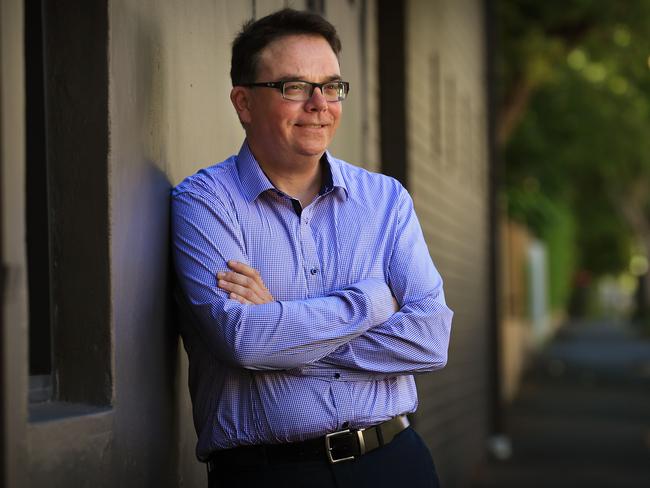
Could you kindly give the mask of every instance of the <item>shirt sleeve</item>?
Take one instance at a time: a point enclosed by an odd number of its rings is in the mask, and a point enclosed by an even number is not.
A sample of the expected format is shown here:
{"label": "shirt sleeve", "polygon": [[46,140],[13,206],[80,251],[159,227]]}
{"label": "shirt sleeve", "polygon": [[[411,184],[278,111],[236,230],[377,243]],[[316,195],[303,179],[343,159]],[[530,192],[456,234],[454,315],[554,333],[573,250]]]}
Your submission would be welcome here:
{"label": "shirt sleeve", "polygon": [[[278,301],[261,305],[243,305],[227,296],[226,292],[217,287],[216,272],[227,270],[227,260],[233,260],[248,263],[241,231],[235,216],[219,199],[184,191],[173,195],[171,211],[172,251],[178,281],[199,333],[212,352],[222,360],[243,368],[254,370],[279,370],[297,368],[319,360],[372,327],[384,322],[393,314],[390,288],[381,279],[367,279],[323,297],[292,301]],[[328,324],[327,329],[320,324]]]}
{"label": "shirt sleeve", "polygon": [[403,188],[399,199],[397,231],[389,264],[389,285],[400,306],[400,310],[383,323],[371,328],[352,340],[342,345],[326,357],[314,364],[302,369],[301,374],[330,376],[332,368],[341,368],[354,373],[365,372],[371,379],[380,376],[391,376],[426,372],[442,368],[446,365],[453,312],[446,305],[441,277],[432,261],[410,197]]}

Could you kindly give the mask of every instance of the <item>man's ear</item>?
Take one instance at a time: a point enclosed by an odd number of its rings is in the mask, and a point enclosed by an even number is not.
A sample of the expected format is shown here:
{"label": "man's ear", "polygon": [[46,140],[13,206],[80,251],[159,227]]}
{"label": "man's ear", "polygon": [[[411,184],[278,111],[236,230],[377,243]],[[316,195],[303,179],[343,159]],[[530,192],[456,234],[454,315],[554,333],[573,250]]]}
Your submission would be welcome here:
{"label": "man's ear", "polygon": [[250,108],[251,100],[249,91],[244,87],[236,86],[231,89],[230,98],[232,103],[237,113],[241,123],[244,124],[249,123],[251,119]]}

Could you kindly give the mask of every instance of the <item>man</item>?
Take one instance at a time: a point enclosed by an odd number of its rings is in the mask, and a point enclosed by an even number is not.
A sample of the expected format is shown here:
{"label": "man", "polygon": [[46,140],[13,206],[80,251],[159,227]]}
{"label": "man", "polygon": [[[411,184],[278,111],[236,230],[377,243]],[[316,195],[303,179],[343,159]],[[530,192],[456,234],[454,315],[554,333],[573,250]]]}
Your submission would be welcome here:
{"label": "man", "polygon": [[184,180],[172,193],[173,253],[186,313],[181,332],[190,360],[190,386],[195,424],[198,434],[197,457],[208,464],[210,486],[325,486],[329,487],[438,486],[437,475],[427,447],[409,426],[405,415],[416,411],[417,397],[413,375],[445,366],[452,314],[445,304],[442,281],[431,260],[408,193],[393,178],[371,173],[337,159],[326,151],[339,123],[349,85],[341,79],[338,58],[340,43],[334,27],[318,15],[286,9],[245,25],[233,43],[231,100],[247,135],[239,154]]}

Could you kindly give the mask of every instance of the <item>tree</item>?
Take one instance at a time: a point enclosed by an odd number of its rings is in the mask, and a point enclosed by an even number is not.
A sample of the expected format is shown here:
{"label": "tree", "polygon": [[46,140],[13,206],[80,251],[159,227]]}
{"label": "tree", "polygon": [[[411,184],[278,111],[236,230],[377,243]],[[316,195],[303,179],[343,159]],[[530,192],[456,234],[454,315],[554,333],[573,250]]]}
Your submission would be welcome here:
{"label": "tree", "polygon": [[525,223],[541,237],[557,222],[559,207],[575,220],[577,265],[595,275],[621,271],[629,265],[631,251],[634,245],[650,251],[650,128],[650,1],[597,2],[581,0],[563,2],[511,1],[497,2],[499,53],[497,64],[500,92],[497,134],[506,164],[505,188],[511,216]]}

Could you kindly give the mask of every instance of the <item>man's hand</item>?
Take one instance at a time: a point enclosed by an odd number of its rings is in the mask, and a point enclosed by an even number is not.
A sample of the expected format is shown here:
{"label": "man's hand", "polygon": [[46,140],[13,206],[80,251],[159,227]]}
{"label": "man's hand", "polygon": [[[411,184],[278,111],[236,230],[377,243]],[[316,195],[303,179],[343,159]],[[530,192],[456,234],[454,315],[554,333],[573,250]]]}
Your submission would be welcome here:
{"label": "man's hand", "polygon": [[239,262],[230,260],[227,264],[232,271],[217,273],[218,283],[218,287],[229,292],[229,298],[236,300],[241,303],[248,305],[269,303],[275,301],[262,280],[258,271],[251,267]]}
{"label": "man's hand", "polygon": [[[228,261],[228,267],[233,271],[217,273],[218,283],[219,288],[229,292],[229,298],[239,301],[240,303],[249,305],[269,303],[274,301],[274,297],[269,292],[258,271],[251,267],[242,263],[235,261]],[[393,295],[392,301],[394,312],[398,312],[401,308]]]}

